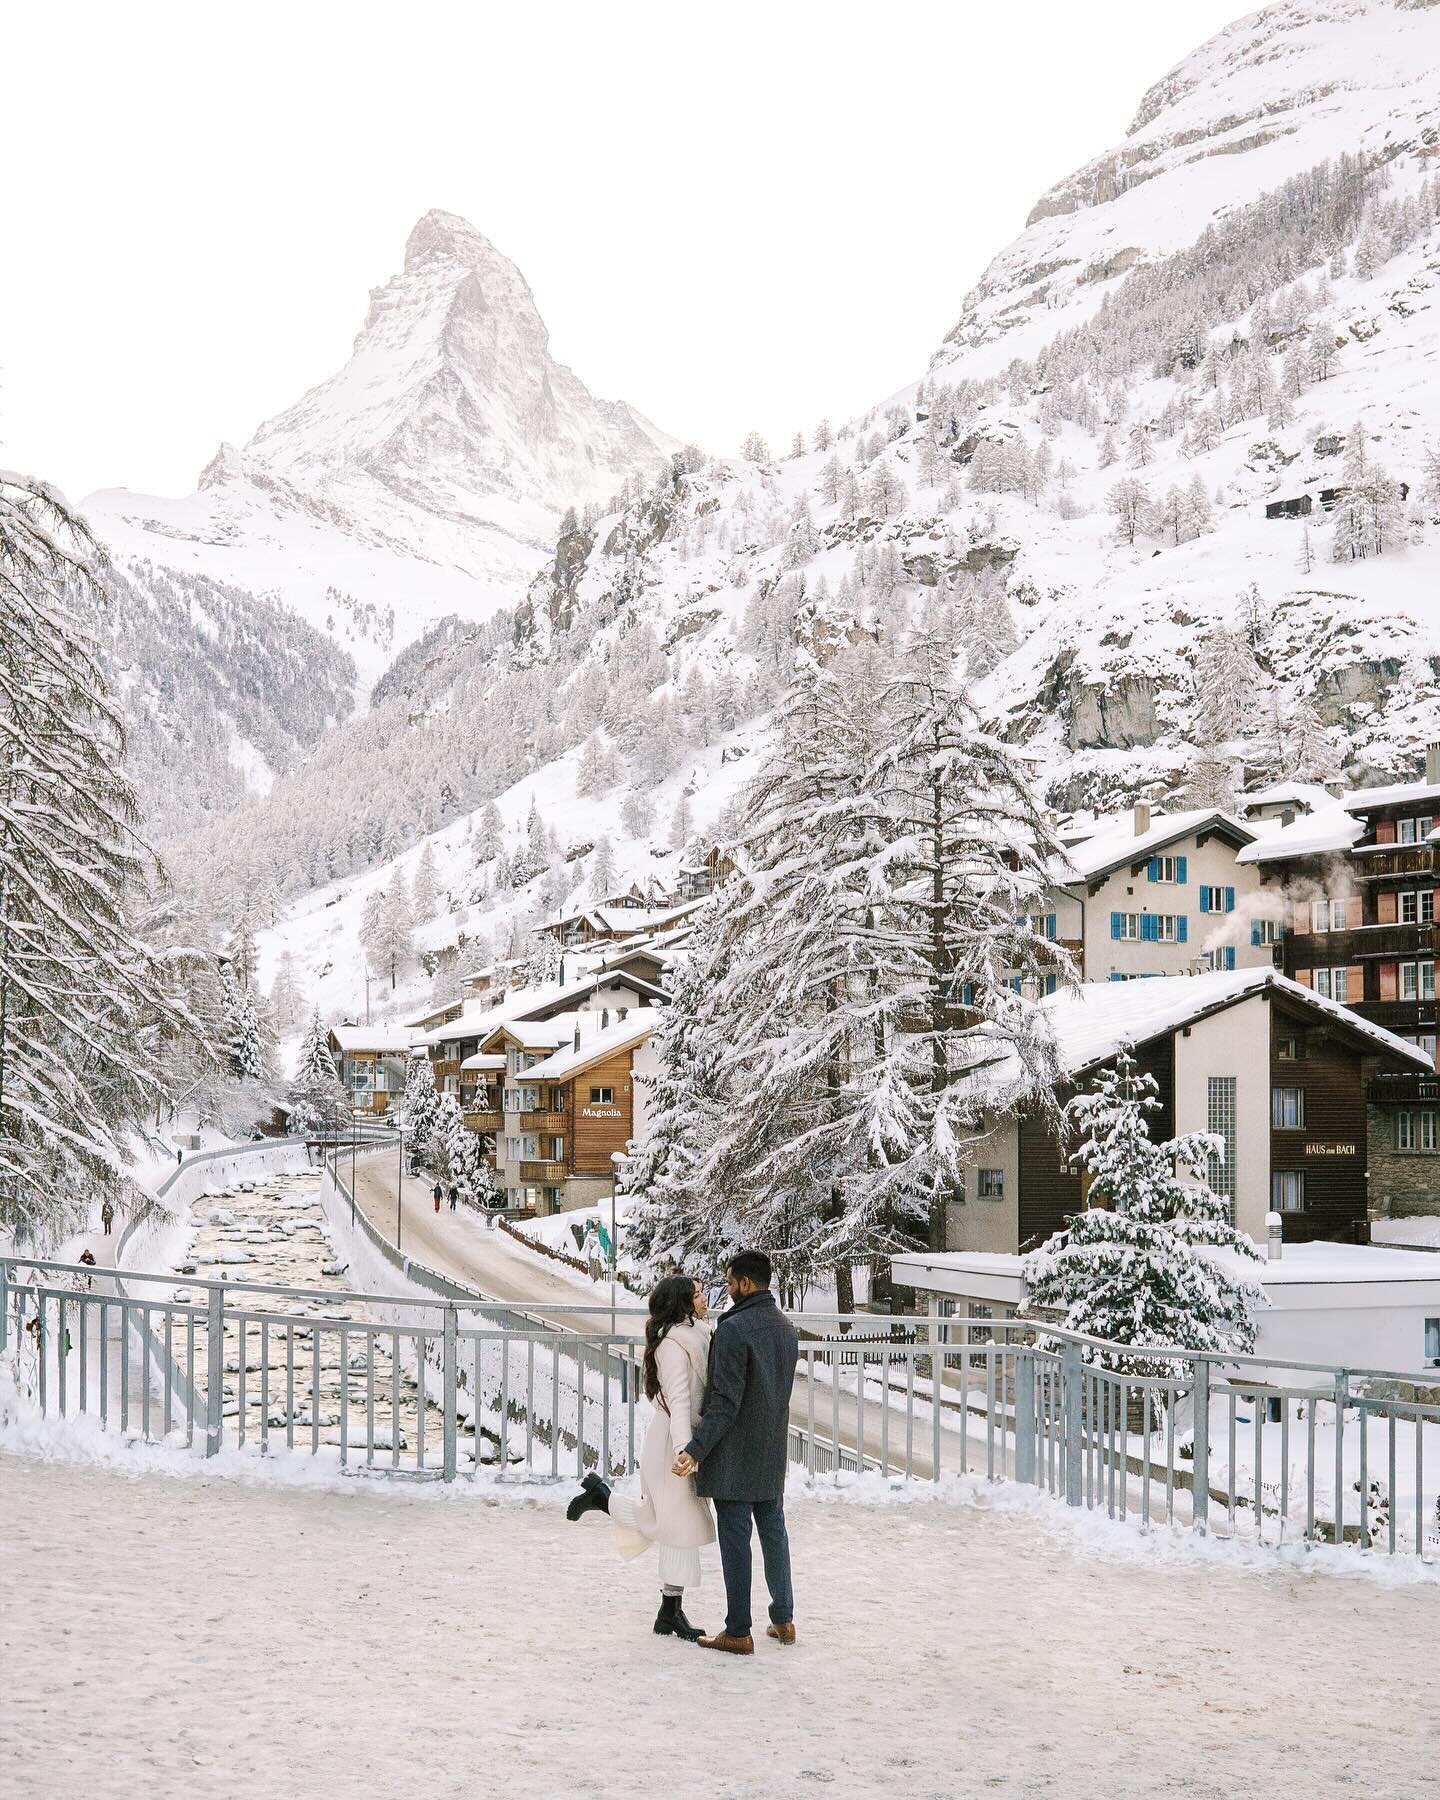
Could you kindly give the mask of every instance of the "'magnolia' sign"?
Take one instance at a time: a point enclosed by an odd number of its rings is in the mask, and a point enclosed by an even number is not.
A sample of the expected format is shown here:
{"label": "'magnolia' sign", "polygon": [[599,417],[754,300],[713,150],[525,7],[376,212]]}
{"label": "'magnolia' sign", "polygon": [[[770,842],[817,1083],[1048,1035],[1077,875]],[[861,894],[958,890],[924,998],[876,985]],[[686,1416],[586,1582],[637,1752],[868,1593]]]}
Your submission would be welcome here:
{"label": "'magnolia' sign", "polygon": [[585,1106],[580,1109],[581,1118],[604,1119],[618,1119],[623,1116],[620,1109],[614,1106],[606,1107],[595,1107]]}

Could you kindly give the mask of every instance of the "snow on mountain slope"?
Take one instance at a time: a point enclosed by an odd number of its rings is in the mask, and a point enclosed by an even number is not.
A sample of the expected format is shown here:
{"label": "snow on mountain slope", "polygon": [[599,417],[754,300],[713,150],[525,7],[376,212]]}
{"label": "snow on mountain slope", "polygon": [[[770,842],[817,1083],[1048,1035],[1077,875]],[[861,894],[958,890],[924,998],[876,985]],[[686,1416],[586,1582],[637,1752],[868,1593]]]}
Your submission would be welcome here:
{"label": "snow on mountain slope", "polygon": [[1327,159],[1345,154],[1381,157],[1440,149],[1440,10],[1425,0],[1287,0],[1230,24],[1156,83],[1143,98],[1125,141],[1051,187],[1034,206],[1024,232],[992,262],[966,302],[933,367],[960,366],[971,377],[999,371],[1013,356],[1032,356],[1057,333],[1089,318],[1125,270],[1194,243],[1211,219]]}
{"label": "snow on mountain slope", "polygon": [[170,500],[111,489],[90,497],[84,511],[111,551],[277,597],[353,655],[366,688],[397,650],[447,613],[476,619],[516,600],[552,545],[565,507],[608,498],[633,474],[653,471],[675,444],[622,402],[597,400],[571,370],[551,358],[546,328],[521,272],[475,229],[454,215],[431,211],[411,231],[402,271],[375,291],[348,363],[284,413],[262,425],[242,451],[223,444],[192,495]]}

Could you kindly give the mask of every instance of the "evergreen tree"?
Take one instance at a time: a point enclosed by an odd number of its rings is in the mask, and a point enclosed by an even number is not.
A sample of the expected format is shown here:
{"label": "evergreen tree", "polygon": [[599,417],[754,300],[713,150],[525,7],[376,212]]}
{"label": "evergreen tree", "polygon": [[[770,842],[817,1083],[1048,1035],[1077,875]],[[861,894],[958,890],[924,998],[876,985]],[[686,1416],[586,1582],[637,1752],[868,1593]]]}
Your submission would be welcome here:
{"label": "evergreen tree", "polygon": [[437,872],[433,844],[427,839],[418,863],[412,888],[412,900],[414,916],[419,922],[433,918],[438,909],[439,893]]}
{"label": "evergreen tree", "polygon": [[[1259,1285],[1222,1267],[1209,1252],[1222,1250],[1259,1263],[1262,1256],[1252,1241],[1230,1224],[1232,1199],[1180,1171],[1208,1171],[1210,1183],[1218,1180],[1224,1141],[1209,1132],[1191,1132],[1159,1144],[1152,1141],[1146,1116],[1160,1107],[1155,1078],[1138,1072],[1133,1057],[1124,1052],[1096,1078],[1092,1091],[1075,1096],[1066,1109],[1066,1126],[1079,1140],[1074,1159],[1088,1178],[1087,1206],[1025,1261],[1026,1313],[1059,1314],[1064,1328],[1138,1351],[1151,1344],[1201,1351],[1249,1351],[1256,1340],[1252,1309],[1264,1301]],[[1158,1373],[1154,1359],[1086,1346],[1085,1360],[1112,1371]]]}
{"label": "evergreen tree", "polygon": [[167,1102],[166,1072],[174,1045],[188,1043],[203,1058],[197,1023],[185,1006],[180,983],[138,935],[147,885],[159,886],[163,873],[137,834],[136,793],[123,772],[126,735],[101,668],[91,623],[100,555],[85,527],[52,488],[0,475],[0,964],[0,1231],[57,1238],[81,1224],[99,1195],[115,1191],[123,1135]]}
{"label": "evergreen tree", "polygon": [[428,1161],[439,1100],[428,1055],[412,1054],[407,1064],[406,1079],[400,1110],[400,1122],[405,1132],[411,1155],[416,1162],[424,1164]]}
{"label": "evergreen tree", "polygon": [[328,1045],[328,1034],[316,1008],[302,1040],[297,1055],[295,1071],[289,1090],[290,1106],[288,1124],[292,1136],[337,1131],[349,1116],[347,1098],[338,1078],[332,1054]]}
{"label": "evergreen tree", "polygon": [[1112,489],[1107,500],[1107,507],[1116,519],[1116,537],[1121,542],[1132,546],[1150,528],[1154,509],[1149,491],[1142,482],[1134,478],[1122,478]]}

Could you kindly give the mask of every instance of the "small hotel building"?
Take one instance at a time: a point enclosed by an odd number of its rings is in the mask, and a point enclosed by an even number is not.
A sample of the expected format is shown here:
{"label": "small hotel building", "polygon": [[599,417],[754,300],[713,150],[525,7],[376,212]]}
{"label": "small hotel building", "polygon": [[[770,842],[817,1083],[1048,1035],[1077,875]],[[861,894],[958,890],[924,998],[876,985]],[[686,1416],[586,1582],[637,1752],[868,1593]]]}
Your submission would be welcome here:
{"label": "small hotel building", "polygon": [[339,1080],[346,1091],[353,1111],[383,1116],[403,1093],[411,1046],[419,1040],[415,1032],[406,1027],[345,1025],[332,1027],[327,1040]]}

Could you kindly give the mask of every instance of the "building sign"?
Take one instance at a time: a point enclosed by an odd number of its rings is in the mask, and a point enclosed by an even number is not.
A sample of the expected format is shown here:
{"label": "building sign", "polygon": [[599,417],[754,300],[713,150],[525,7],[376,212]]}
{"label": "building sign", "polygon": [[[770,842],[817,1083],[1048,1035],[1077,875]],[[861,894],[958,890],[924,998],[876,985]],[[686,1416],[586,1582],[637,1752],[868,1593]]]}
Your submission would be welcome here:
{"label": "building sign", "polygon": [[623,1115],[620,1109],[616,1107],[595,1107],[585,1106],[580,1109],[581,1118],[602,1119],[620,1119]]}
{"label": "building sign", "polygon": [[1359,1156],[1359,1148],[1355,1142],[1343,1141],[1334,1142],[1326,1141],[1310,1141],[1304,1145],[1305,1156],[1324,1159],[1353,1158]]}

